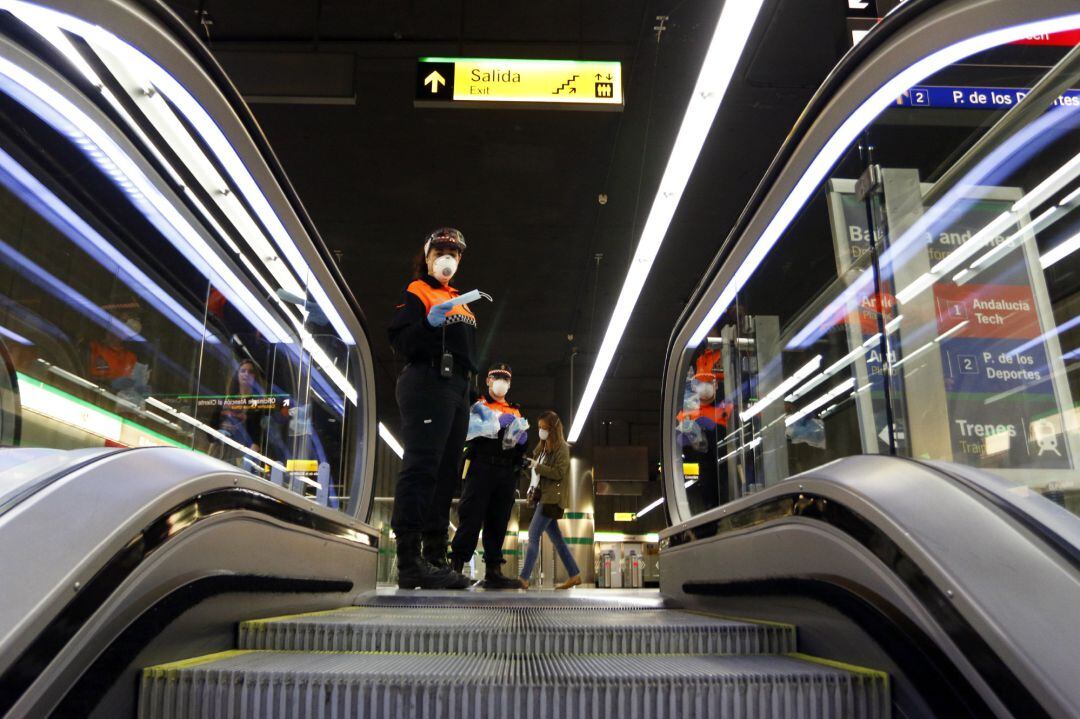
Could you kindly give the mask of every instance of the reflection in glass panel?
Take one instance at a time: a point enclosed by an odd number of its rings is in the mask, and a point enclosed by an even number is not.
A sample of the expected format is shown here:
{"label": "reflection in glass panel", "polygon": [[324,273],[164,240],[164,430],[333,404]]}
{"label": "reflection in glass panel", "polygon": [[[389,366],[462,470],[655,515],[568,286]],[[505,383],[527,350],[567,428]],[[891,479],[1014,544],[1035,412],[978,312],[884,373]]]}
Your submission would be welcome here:
{"label": "reflection in glass panel", "polygon": [[[168,222],[123,180],[102,172],[103,154],[90,143],[74,143],[10,98],[0,95],[0,344],[0,359],[5,360],[0,441],[6,445],[60,447],[176,445],[208,454],[337,509],[348,499],[355,445],[343,440],[347,414],[360,398],[348,375],[356,345],[342,341],[322,308],[311,297],[272,288],[278,278],[227,234],[237,231],[232,218],[220,218],[211,226],[178,231],[175,217]],[[230,255],[216,256],[213,242],[229,248]],[[306,293],[306,277],[290,288]],[[22,145],[32,135],[32,152]]]}
{"label": "reflection in glass panel", "polygon": [[695,514],[836,458],[859,453],[889,453],[985,468],[1080,512],[1080,426],[1076,403],[1080,386],[1080,261],[1080,63],[1065,56],[1068,48],[1008,46],[985,52],[924,81],[879,116],[834,168],[700,345],[686,350],[683,400],[674,422],[689,509]]}

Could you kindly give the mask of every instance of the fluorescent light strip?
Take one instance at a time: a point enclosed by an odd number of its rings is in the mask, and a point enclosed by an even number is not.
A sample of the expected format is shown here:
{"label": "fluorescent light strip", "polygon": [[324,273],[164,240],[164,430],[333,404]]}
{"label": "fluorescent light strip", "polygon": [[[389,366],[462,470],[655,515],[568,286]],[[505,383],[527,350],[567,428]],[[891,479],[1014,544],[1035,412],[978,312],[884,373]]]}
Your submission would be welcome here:
{"label": "fluorescent light strip", "polygon": [[[948,46],[920,60],[899,73],[877,90],[844,121],[807,168],[769,223],[690,338],[687,346],[696,348],[711,329],[818,187],[862,131],[883,111],[893,105],[904,92],[936,72],[964,58],[984,50],[1030,36],[1067,30],[1080,26],[1080,13],[1027,23],[978,35]],[[793,340],[787,347],[801,346]]]}
{"label": "fluorescent light strip", "polygon": [[716,462],[722,462],[737,454],[749,451],[761,444],[763,438],[759,436],[748,443],[720,457]]}
{"label": "fluorescent light strip", "polygon": [[213,200],[230,220],[258,258],[262,258],[264,266],[280,287],[293,294],[303,294],[304,290],[286,264],[279,261],[278,252],[234,194],[227,191],[228,184],[195,142],[160,92],[146,93],[142,89],[153,84],[135,77],[136,63],[117,55],[114,51],[115,43],[104,44],[93,39],[90,45],[116,78],[126,89],[143,113],[202,186],[208,189]]}
{"label": "fluorescent light strip", "polygon": [[378,427],[379,436],[399,458],[403,458],[403,448],[387,427],[383,423],[379,422]]}
{"label": "fluorescent light strip", "polygon": [[964,320],[940,335],[920,347],[894,364],[893,367],[897,368],[901,366],[906,362],[921,354],[928,349],[946,339],[959,331],[969,324],[969,320]]}
{"label": "fluorescent light strip", "polygon": [[56,91],[17,65],[0,57],[0,88],[70,139],[103,171],[112,178],[157,229],[234,304],[247,312],[247,316],[269,340],[279,342],[291,341],[288,333],[243,284],[191,225],[186,222],[175,207],[166,199],[103,129]]}
{"label": "fluorescent light strip", "polygon": [[[129,85],[129,90],[136,101],[140,100],[146,115],[204,186],[225,187],[225,183],[209,160],[200,152],[168,106],[156,93],[152,96],[139,92],[140,84],[134,81],[126,65],[105,46],[93,41],[94,49],[120,81]],[[283,264],[279,262],[273,247],[264,237],[261,231],[232,194],[217,192],[216,200],[266,266],[280,287],[293,294],[303,295],[307,293]],[[303,344],[330,378],[355,405],[359,399],[357,391],[294,317],[295,310],[284,303],[246,256],[241,255],[241,260],[267,293],[297,325]],[[213,224],[220,234],[239,254],[238,250],[218,223]],[[212,218],[200,202],[195,202],[205,216]],[[192,199],[197,199],[187,190]],[[149,147],[154,146],[146,140]]]}
{"label": "fluorescent light strip", "polygon": [[657,507],[665,501],[665,497],[661,497],[639,510],[636,514],[636,518],[640,519],[643,516]]}
{"label": "fluorescent light strip", "polygon": [[0,254],[10,266],[23,272],[25,277],[63,302],[76,309],[105,329],[126,341],[144,342],[145,338],[134,332],[121,321],[49,272],[41,267],[0,239]]}
{"label": "fluorescent light strip", "polygon": [[602,342],[567,438],[571,442],[577,441],[585,425],[589,412],[602,384],[666,233],[755,22],[763,0],[740,0],[736,2],[725,2],[670,156]]}
{"label": "fluorescent light strip", "polygon": [[170,98],[200,135],[236,184],[297,273],[301,277],[339,335],[348,344],[356,344],[344,321],[322,287],[315,279],[301,252],[235,150],[217,124],[196,99],[167,71],[135,47],[104,29],[70,15],[15,0],[0,0],[0,8],[8,10],[33,26],[40,32],[49,24],[81,36],[91,45],[107,47],[125,66],[137,68],[147,79],[147,88],[152,87]]}
{"label": "fluorescent light strip", "polygon": [[865,343],[831,365],[805,385],[789,395],[785,397],[785,401],[792,402],[803,396],[842,369],[863,356],[868,352],[868,347]]}
{"label": "fluorescent light strip", "polygon": [[33,342],[21,335],[5,327],[0,326],[0,334],[17,343],[29,346],[33,345]]}
{"label": "fluorescent light strip", "polygon": [[163,290],[111,243],[98,233],[8,154],[0,150],[0,181],[40,215],[104,267],[114,271],[109,265],[115,265],[115,273],[129,287],[196,341],[218,342],[217,338],[206,330],[202,322],[177,302],[173,296]]}
{"label": "fluorescent light strip", "polygon": [[[193,417],[162,402],[153,397],[148,397],[145,402],[216,438],[226,444],[242,452],[247,455],[283,472],[287,472],[286,467],[264,455],[245,446],[214,428]],[[318,487],[318,483],[296,474],[294,478],[311,486]]]}
{"label": "fluorescent light strip", "polygon": [[790,427],[808,414],[823,406],[838,396],[852,389],[855,384],[855,378],[851,377],[842,383],[834,387],[825,394],[821,396],[792,415],[785,419],[785,426]]}
{"label": "fluorescent light strip", "polygon": [[[961,265],[1007,228],[1021,220],[1020,215],[1028,210],[1041,204],[1056,192],[1080,175],[1080,154],[1079,153],[1013,204],[1010,210],[1000,215],[928,271],[897,293],[896,297],[899,302],[907,302],[931,286],[941,277]],[[1000,245],[1008,246],[1010,242],[1024,233],[1026,228],[1022,227]],[[1044,221],[1052,211],[1043,214],[1039,219]]]}
{"label": "fluorescent light strip", "polygon": [[974,273],[977,269],[987,267],[996,263],[999,259],[1019,245],[1025,237],[1033,237],[1065,215],[1066,211],[1059,207],[1053,207],[1043,213],[1029,224],[1021,227],[1002,242],[987,251],[975,259],[964,272]]}
{"label": "fluorescent light strip", "polygon": [[757,415],[778,398],[784,395],[787,391],[801,382],[818,368],[822,361],[822,355],[817,355],[804,365],[790,377],[768,393],[764,398],[752,405],[741,413],[741,419],[745,421]]}
{"label": "fluorescent light strip", "polygon": [[1060,243],[1045,253],[1040,258],[1040,263],[1043,270],[1047,269],[1061,260],[1080,249],[1080,232],[1070,238]]}
{"label": "fluorescent light strip", "polygon": [[1007,356],[1014,357],[1026,351],[1031,348],[1048,340],[1052,337],[1060,335],[1080,324],[1080,315],[1078,315],[1058,325],[1054,328],[1033,339],[1026,342],[1008,352]]}

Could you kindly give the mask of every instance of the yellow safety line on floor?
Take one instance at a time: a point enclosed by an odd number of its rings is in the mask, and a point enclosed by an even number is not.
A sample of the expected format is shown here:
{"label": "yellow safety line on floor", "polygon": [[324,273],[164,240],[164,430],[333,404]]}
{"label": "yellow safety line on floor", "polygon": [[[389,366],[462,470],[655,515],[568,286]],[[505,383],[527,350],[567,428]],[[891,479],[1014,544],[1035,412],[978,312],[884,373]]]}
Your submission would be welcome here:
{"label": "yellow safety line on floor", "polygon": [[886,672],[865,667],[797,652],[793,652],[785,655],[789,657],[834,668],[843,670],[855,674],[876,678],[883,679],[887,687],[889,683],[889,674]]}
{"label": "yellow safety line on floor", "polygon": [[323,610],[262,618],[258,618],[249,620],[244,620],[241,624],[247,626],[257,626],[261,624],[276,622],[305,617],[311,617],[343,612],[347,610],[360,610],[364,608],[350,605],[333,609]]}
{"label": "yellow safety line on floor", "polygon": [[255,650],[234,649],[167,663],[150,666],[143,669],[143,673],[152,676],[161,676],[167,673],[237,656],[251,653]]}
{"label": "yellow safety line on floor", "polygon": [[759,625],[768,626],[793,630],[797,630],[797,625],[788,623],[757,619],[748,618],[716,613],[693,609],[681,608],[664,608],[669,611],[679,611],[713,618]]}

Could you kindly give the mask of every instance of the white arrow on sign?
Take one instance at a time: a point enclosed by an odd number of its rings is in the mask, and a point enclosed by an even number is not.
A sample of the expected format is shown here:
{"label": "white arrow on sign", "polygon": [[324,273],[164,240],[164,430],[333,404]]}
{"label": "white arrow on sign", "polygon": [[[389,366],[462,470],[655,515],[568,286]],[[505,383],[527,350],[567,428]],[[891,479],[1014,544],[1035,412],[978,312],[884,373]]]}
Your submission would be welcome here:
{"label": "white arrow on sign", "polygon": [[[901,442],[904,441],[904,433],[902,429],[894,426],[894,437],[897,442]],[[888,432],[889,432],[887,425],[878,435],[882,443],[888,444],[889,442]]]}
{"label": "white arrow on sign", "polygon": [[445,78],[437,71],[433,71],[424,79],[424,85],[431,85],[431,91],[433,94],[438,92],[439,83],[446,84]]}
{"label": "white arrow on sign", "polygon": [[869,2],[862,0],[848,0],[849,9],[858,10],[867,9],[869,6]]}

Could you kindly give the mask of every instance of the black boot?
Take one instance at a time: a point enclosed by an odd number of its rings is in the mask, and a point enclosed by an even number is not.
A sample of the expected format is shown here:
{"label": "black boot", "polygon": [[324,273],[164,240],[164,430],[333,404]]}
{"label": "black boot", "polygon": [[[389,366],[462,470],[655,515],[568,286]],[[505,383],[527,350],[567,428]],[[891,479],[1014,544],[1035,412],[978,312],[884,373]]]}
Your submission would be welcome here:
{"label": "black boot", "polygon": [[483,585],[484,589],[520,589],[524,588],[520,581],[516,578],[508,578],[501,573],[501,565],[496,564],[487,566],[485,578]]}
{"label": "black boot", "polygon": [[450,566],[447,559],[448,547],[448,542],[446,532],[425,532],[422,534],[423,546],[422,552],[423,558],[437,569],[442,570],[449,569]]}
{"label": "black boot", "polygon": [[464,561],[457,559],[452,559],[450,565],[451,569],[455,572],[461,574],[464,566]]}
{"label": "black boot", "polygon": [[464,589],[470,586],[471,582],[460,574],[450,571],[448,567],[442,570],[436,569],[423,558],[420,551],[421,535],[417,531],[397,534],[398,587],[404,589]]}

